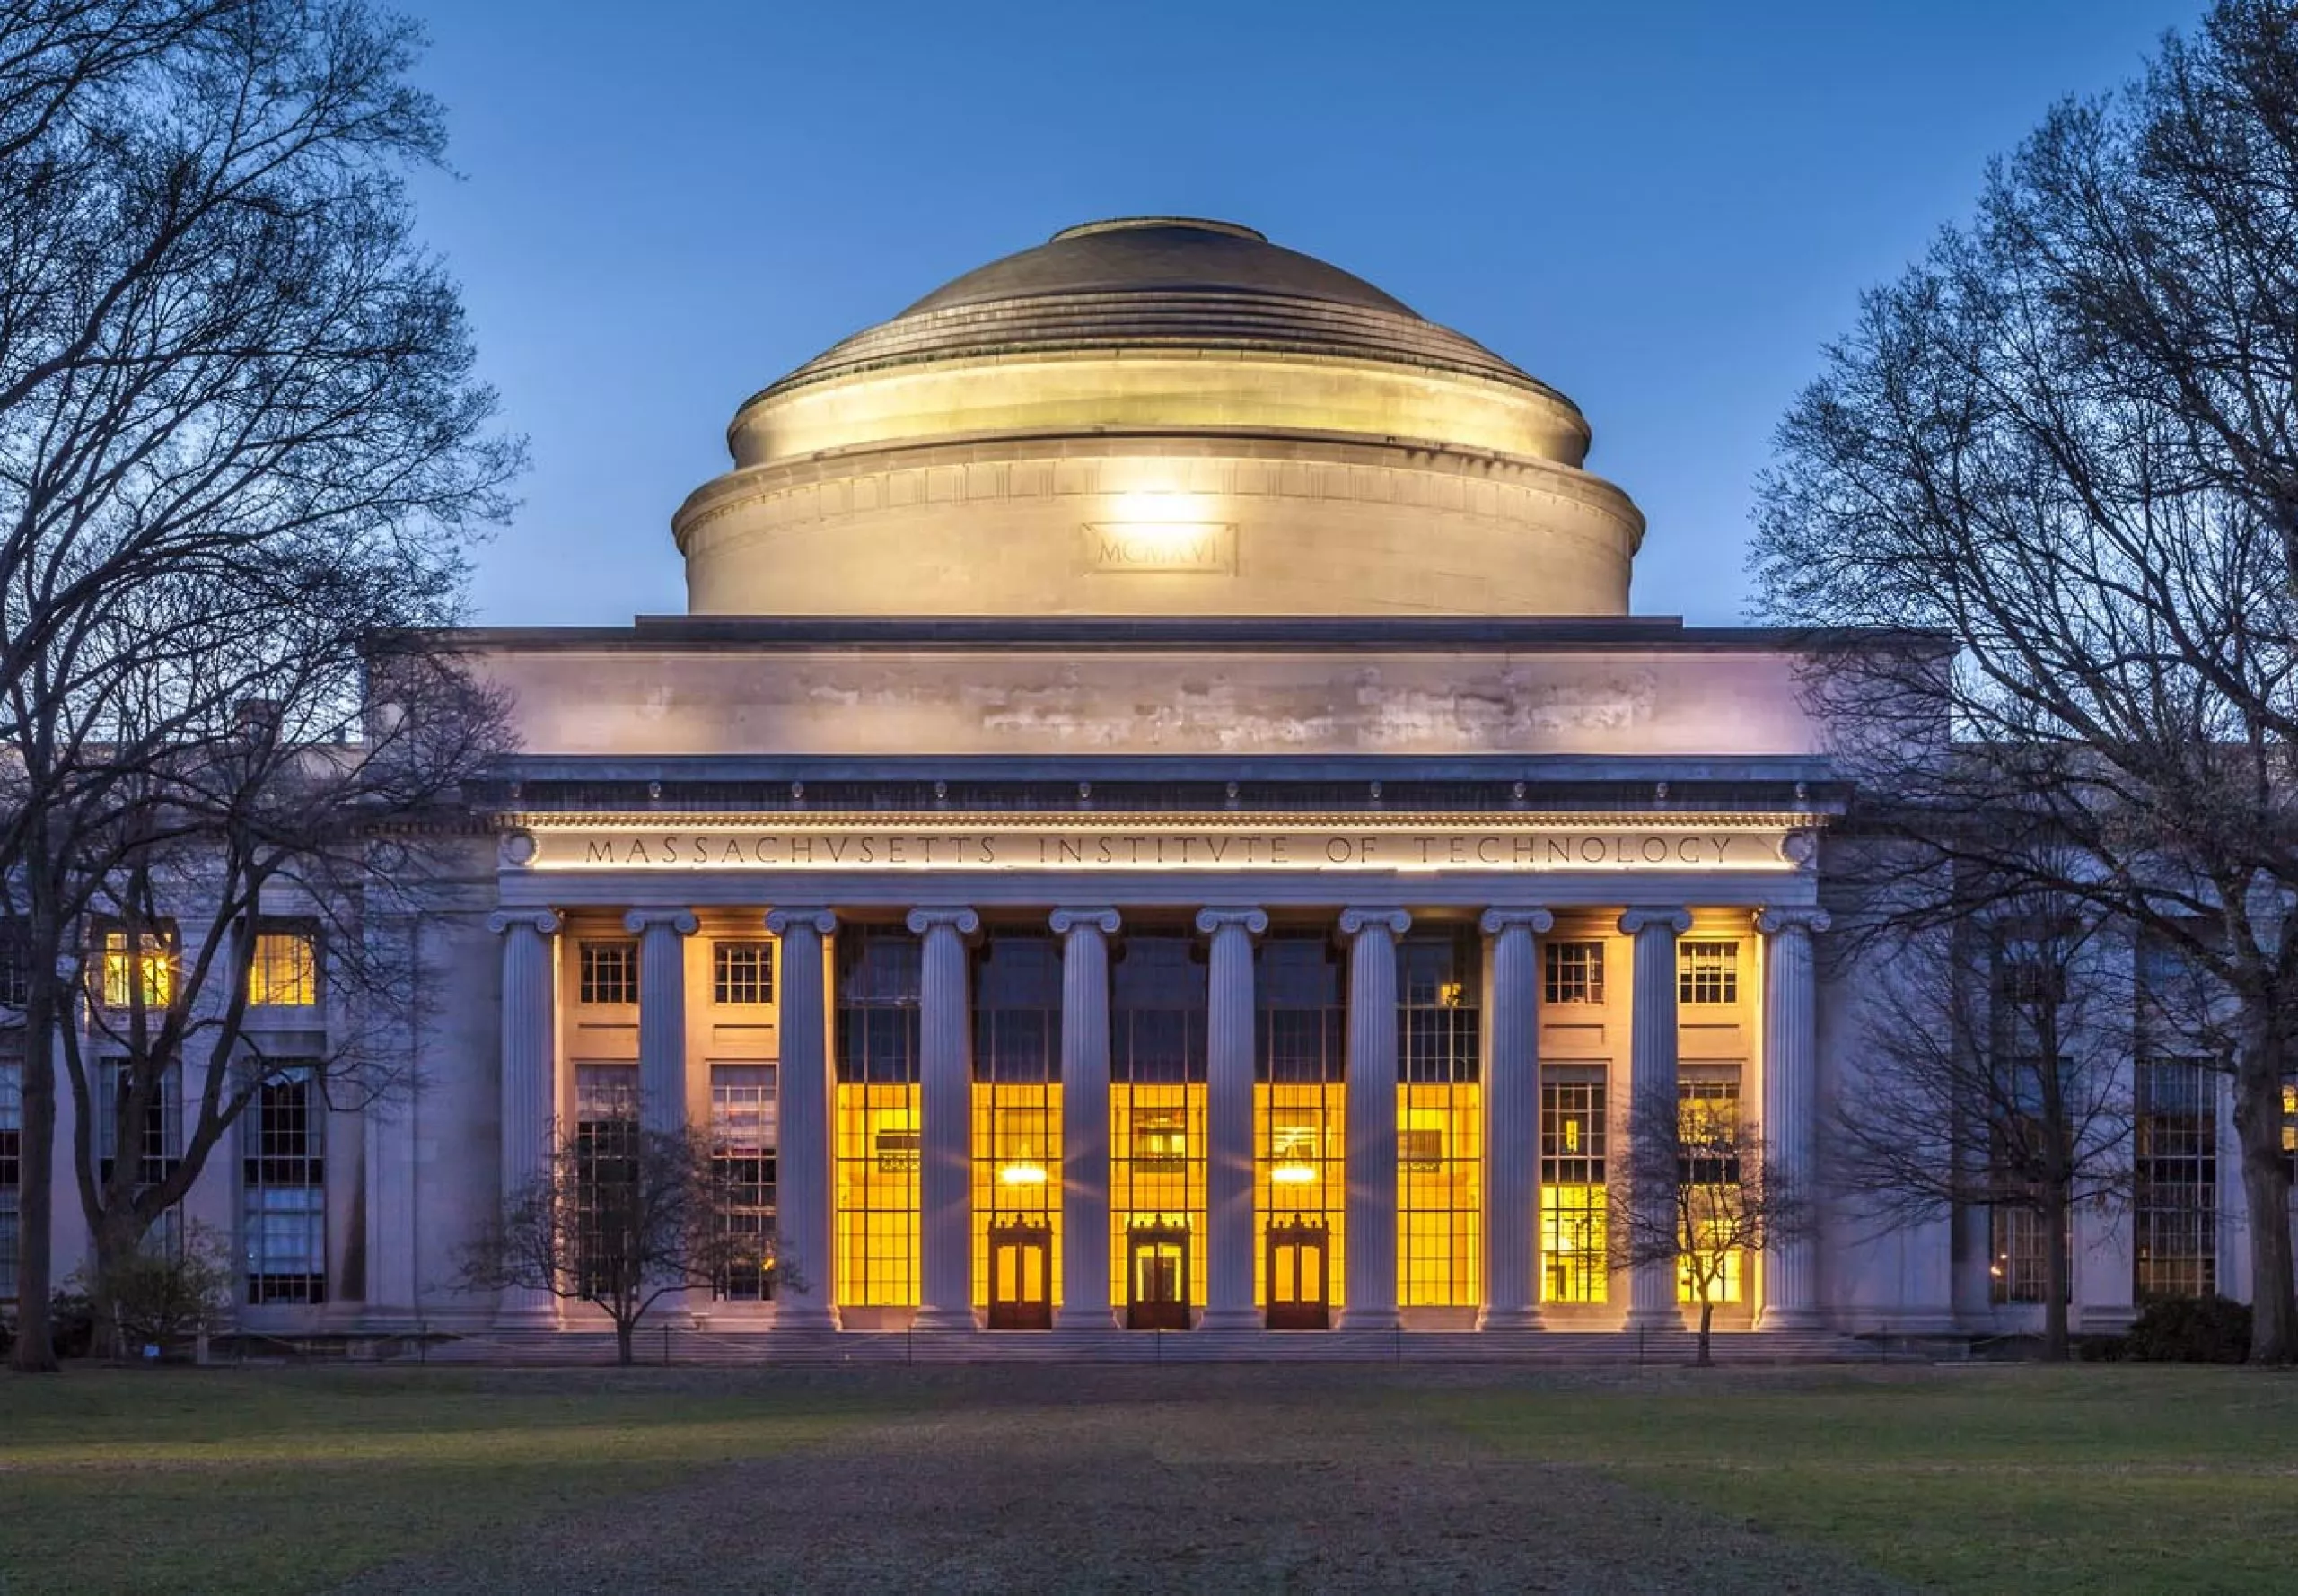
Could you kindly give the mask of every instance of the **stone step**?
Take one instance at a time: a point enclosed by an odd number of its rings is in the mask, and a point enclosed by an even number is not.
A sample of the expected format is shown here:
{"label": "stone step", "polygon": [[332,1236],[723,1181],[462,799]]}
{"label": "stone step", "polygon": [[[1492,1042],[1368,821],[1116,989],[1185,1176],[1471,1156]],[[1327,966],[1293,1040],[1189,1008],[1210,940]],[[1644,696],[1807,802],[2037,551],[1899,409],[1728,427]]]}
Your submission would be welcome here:
{"label": "stone step", "polygon": [[[1550,1366],[1690,1363],[1696,1353],[1697,1335],[1684,1331],[1275,1332],[1266,1330],[968,1332],[747,1330],[730,1332],[642,1327],[635,1340],[640,1364],[725,1364],[1177,1363],[1240,1362],[1309,1363],[1519,1364]],[[508,1331],[432,1342],[420,1355],[425,1362],[592,1364],[613,1361],[616,1345],[611,1332],[588,1329]],[[1881,1361],[1890,1355],[1874,1344],[1826,1330],[1716,1332],[1711,1348],[1716,1363],[1736,1364]]]}

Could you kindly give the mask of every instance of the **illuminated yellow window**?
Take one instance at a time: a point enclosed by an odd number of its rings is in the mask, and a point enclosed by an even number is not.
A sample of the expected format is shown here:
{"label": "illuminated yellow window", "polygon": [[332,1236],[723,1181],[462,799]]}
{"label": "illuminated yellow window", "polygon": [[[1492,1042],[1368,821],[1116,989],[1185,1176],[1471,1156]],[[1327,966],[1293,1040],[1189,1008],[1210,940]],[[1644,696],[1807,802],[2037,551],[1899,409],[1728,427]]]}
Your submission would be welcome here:
{"label": "illuminated yellow window", "polygon": [[1680,1215],[1685,1244],[1679,1268],[1679,1301],[1689,1304],[1700,1302],[1703,1279],[1712,1303],[1738,1303],[1743,1300],[1743,1253],[1723,1244],[1740,1230],[1737,1215],[1741,1176],[1740,1084],[1736,1074],[1704,1074],[1686,1076],[1679,1082]]}
{"label": "illuminated yellow window", "polygon": [[1552,1073],[1542,1082],[1541,1246],[1543,1302],[1553,1303],[1603,1303],[1608,1294],[1606,1155],[1606,1083],[1599,1073]]}
{"label": "illuminated yellow window", "polygon": [[147,1009],[163,1009],[171,1002],[174,973],[172,958],[165,937],[148,934],[137,938],[121,931],[105,934],[102,956],[103,1001],[109,1008],[127,1009],[139,999]]}
{"label": "illuminated yellow window", "polygon": [[310,933],[299,931],[260,932],[255,938],[250,972],[249,1002],[257,1006],[309,1006],[316,1004],[318,978],[317,941]]}

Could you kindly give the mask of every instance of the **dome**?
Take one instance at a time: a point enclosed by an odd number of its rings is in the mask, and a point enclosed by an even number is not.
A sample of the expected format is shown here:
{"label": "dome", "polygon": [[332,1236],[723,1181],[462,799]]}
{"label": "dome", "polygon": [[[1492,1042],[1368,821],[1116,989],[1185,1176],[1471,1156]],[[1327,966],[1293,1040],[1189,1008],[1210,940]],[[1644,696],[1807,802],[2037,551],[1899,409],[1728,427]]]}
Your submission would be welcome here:
{"label": "dome", "polygon": [[1272,244],[1259,232],[1232,223],[1146,216],[1097,222],[1063,230],[1047,242],[960,276],[887,321],[850,338],[774,384],[760,398],[845,373],[904,364],[1039,352],[1134,348],[1263,350],[1360,359],[1466,373],[1560,396],[1466,337],[1429,321],[1363,279],[1309,256]]}
{"label": "dome", "polygon": [[838,615],[1252,614],[1625,614],[1630,566],[1644,522],[1624,493],[1581,469],[1591,437],[1585,418],[1564,394],[1360,277],[1232,223],[1171,216],[1091,222],[964,274],[784,376],[742,403],[727,433],[734,469],[694,493],[673,520],[695,613]]}

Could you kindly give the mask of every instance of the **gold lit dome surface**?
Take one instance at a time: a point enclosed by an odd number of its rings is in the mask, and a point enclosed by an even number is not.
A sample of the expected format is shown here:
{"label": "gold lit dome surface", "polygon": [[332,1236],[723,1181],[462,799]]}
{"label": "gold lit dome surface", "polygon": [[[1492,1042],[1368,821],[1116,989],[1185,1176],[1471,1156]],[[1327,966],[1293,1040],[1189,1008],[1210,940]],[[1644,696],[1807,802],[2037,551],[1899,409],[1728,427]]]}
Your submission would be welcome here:
{"label": "gold lit dome surface", "polygon": [[767,395],[842,374],[911,362],[999,357],[1021,353],[1173,347],[1282,352],[1362,359],[1466,373],[1562,397],[1468,338],[1422,318],[1404,303],[1348,272],[1268,241],[1256,231],[1234,224],[1181,218],[1114,219],[1066,229],[1045,242],[960,276],[887,321],[848,338],[773,385]]}
{"label": "gold lit dome surface", "polygon": [[885,321],[850,337],[744,401],[727,433],[734,469],[694,493],[674,519],[694,613],[850,615],[1241,614],[1623,614],[1643,518],[1621,491],[1582,469],[1591,432],[1572,401],[1504,359],[1354,275],[1229,222],[1145,216],[1090,223],[960,276]]}

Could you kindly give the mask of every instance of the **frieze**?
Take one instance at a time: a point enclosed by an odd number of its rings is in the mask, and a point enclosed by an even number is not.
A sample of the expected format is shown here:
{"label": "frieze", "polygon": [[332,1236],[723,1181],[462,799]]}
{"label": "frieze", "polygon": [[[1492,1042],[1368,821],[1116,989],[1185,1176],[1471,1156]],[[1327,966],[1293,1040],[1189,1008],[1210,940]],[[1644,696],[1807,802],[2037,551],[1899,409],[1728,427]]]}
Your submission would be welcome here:
{"label": "frieze", "polygon": [[513,834],[522,840],[501,850],[504,868],[539,871],[1016,871],[1568,872],[1794,871],[1802,864],[1790,826],[1751,825],[1733,818],[1686,825],[1348,826],[1128,823],[1116,818],[1095,824],[750,824],[715,821],[655,824],[537,825]]}

